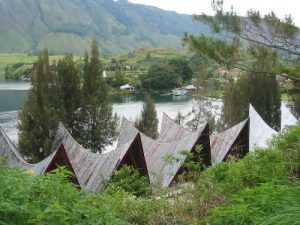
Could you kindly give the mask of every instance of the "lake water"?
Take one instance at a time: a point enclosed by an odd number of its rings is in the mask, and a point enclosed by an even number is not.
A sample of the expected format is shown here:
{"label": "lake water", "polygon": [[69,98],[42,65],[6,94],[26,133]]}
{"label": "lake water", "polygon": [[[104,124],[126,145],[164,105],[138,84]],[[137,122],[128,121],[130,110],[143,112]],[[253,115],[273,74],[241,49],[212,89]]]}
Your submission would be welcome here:
{"label": "lake water", "polygon": [[[18,139],[18,111],[23,104],[28,94],[28,91],[31,87],[30,83],[26,82],[6,82],[0,80],[0,126],[14,143],[17,143]],[[154,96],[154,100],[160,127],[161,120],[164,112],[172,118],[175,118],[180,111],[182,115],[186,115],[192,111],[194,107],[197,107],[197,103],[200,104],[194,98],[186,96],[180,96],[176,97],[172,96]],[[138,115],[140,115],[143,105],[143,95],[131,95],[129,96],[116,96],[112,98],[113,112],[117,114],[121,120],[123,116],[132,121],[134,121]],[[223,103],[221,99],[205,98],[200,103],[205,110],[211,112],[213,116],[217,119],[220,117]],[[282,107],[282,123],[287,124],[291,121],[288,107]]]}
{"label": "lake water", "polygon": [[[18,132],[17,126],[18,122],[18,111],[24,102],[30,88],[30,83],[20,82],[6,82],[2,81],[0,84],[0,125],[11,139],[17,144]],[[176,97],[170,96],[154,96],[154,100],[160,127],[160,124],[163,113],[168,114],[171,118],[175,118],[179,111],[184,115],[185,115],[191,112],[196,102],[193,98],[186,96],[180,96]],[[118,96],[112,98],[113,112],[117,114],[120,118],[124,116],[128,119],[133,121],[141,112],[143,104],[143,95],[134,95],[132,96]],[[216,116],[218,116],[221,111],[222,105],[222,100],[218,99],[207,99],[204,101],[210,101],[214,107]]]}

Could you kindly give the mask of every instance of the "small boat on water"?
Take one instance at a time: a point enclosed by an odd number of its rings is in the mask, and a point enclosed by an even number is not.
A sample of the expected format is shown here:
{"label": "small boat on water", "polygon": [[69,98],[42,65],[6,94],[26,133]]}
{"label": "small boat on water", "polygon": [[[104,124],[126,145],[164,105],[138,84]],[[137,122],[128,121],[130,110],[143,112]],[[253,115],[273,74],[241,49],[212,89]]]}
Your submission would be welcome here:
{"label": "small boat on water", "polygon": [[175,96],[182,96],[187,94],[187,90],[182,88],[177,88],[173,90],[172,89],[172,94]]}

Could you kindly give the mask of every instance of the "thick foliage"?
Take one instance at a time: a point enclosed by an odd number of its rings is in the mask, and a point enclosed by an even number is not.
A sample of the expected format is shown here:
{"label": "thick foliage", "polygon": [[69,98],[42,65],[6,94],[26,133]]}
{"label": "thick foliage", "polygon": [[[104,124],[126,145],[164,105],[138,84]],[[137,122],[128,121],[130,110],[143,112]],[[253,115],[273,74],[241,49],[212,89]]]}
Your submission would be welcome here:
{"label": "thick foliage", "polygon": [[150,193],[150,186],[148,178],[143,176],[137,171],[135,171],[132,167],[128,166],[123,166],[121,170],[115,171],[114,176],[109,181],[107,185],[107,188],[115,189],[116,188],[120,188],[127,192],[139,197],[142,196],[148,196]]}
{"label": "thick foliage", "polygon": [[252,224],[262,224],[266,225],[275,224],[281,225],[286,224],[300,224],[299,220],[300,210],[300,185],[277,185],[273,183],[266,183],[258,187],[251,189],[245,189],[240,194],[231,196],[229,201],[229,205],[217,207],[213,209],[208,217],[209,224],[219,225]]}
{"label": "thick foliage", "polygon": [[123,220],[118,213],[105,203],[107,196],[98,196],[98,198],[91,194],[86,194],[78,190],[74,185],[67,182],[67,179],[71,176],[66,171],[59,169],[53,172],[38,177],[34,177],[16,169],[1,166],[0,171],[0,224],[11,224],[15,225],[20,224],[46,224],[50,225],[63,224],[99,224],[124,225],[128,223]]}
{"label": "thick foliage", "polygon": [[[298,172],[300,161],[299,156],[300,146],[300,126],[297,125],[286,130],[271,142],[271,146],[267,149],[258,149],[238,162],[234,157],[227,162],[219,164],[211,168],[206,169],[201,175],[196,171],[198,178],[194,176],[192,185],[179,185],[163,190],[152,189],[152,194],[146,197],[137,197],[137,191],[143,190],[145,182],[140,182],[130,169],[126,168],[116,173],[110,186],[102,193],[84,193],[67,181],[71,175],[60,168],[50,173],[37,177],[29,175],[22,171],[4,166],[0,166],[0,224],[126,224],[150,225],[209,224],[299,224],[300,202]],[[186,167],[192,172],[196,165],[187,163]]]}

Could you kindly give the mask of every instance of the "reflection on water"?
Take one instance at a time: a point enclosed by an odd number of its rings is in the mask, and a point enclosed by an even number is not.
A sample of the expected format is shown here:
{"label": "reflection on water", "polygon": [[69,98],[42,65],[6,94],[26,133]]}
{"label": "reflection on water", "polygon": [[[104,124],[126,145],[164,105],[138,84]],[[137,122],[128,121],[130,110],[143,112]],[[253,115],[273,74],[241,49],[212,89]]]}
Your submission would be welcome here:
{"label": "reflection on water", "polygon": [[[15,83],[20,85],[14,89],[12,83],[6,83],[6,86],[0,83],[0,125],[11,139],[16,143],[18,134],[17,126],[18,122],[18,111],[24,102],[28,92],[28,83],[19,83]],[[196,100],[188,96],[161,96],[157,95],[153,97],[159,121],[159,127],[160,129],[161,120],[164,113],[168,114],[171,118],[175,118],[179,112],[183,115],[187,115],[200,103],[196,104]],[[143,105],[144,95],[129,95],[127,96],[112,96],[113,112],[117,114],[120,119],[124,116],[133,122],[139,114],[140,115]],[[210,112],[216,119],[220,118],[223,102],[221,99],[205,98],[202,101],[205,108],[203,109]],[[26,90],[19,90],[21,86]],[[211,104],[205,104],[205,102],[209,102]]]}
{"label": "reflection on water", "polygon": [[29,82],[12,82],[9,81],[5,82],[0,82],[0,90],[29,90],[31,87],[31,83]]}
{"label": "reflection on water", "polygon": [[18,135],[18,131],[17,127],[18,121],[18,111],[10,111],[8,112],[0,112],[0,126],[8,136],[14,143],[17,143]]}

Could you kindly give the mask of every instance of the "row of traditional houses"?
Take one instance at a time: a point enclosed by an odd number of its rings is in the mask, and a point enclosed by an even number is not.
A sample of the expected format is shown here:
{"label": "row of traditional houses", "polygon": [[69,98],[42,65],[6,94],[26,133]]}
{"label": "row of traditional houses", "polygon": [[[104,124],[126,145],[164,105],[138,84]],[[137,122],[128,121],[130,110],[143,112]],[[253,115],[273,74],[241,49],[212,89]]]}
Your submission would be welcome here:
{"label": "row of traditional houses", "polygon": [[[187,154],[182,154],[182,150],[190,152],[193,156],[193,160],[202,164],[202,169],[227,160],[232,155],[242,158],[250,151],[255,149],[255,147],[266,147],[268,140],[277,133],[266,124],[252,106],[250,105],[248,118],[236,125],[216,135],[209,136],[209,125],[205,124],[196,131],[193,132],[179,125],[165,114],[163,116],[162,124],[159,137],[155,140],[142,133],[129,121],[125,118],[122,119],[119,138],[116,149],[102,154],[93,153],[81,146],[71,135],[61,122],[58,127],[52,149],[52,153],[46,158],[40,162],[35,164],[30,164],[26,162],[7,135],[0,128],[0,156],[6,158],[9,165],[20,167],[21,169],[33,171],[33,175],[40,175],[54,169],[59,165],[64,165],[74,174],[73,181],[76,184],[83,190],[89,192],[95,192],[103,190],[105,182],[111,178],[116,170],[121,169],[124,165],[128,165],[139,171],[144,176],[149,177],[150,184],[156,186],[164,188],[176,183],[179,176],[186,170],[184,165],[187,160]],[[199,145],[203,146],[200,152],[195,148]],[[174,159],[172,162],[166,160],[168,157]]]}

